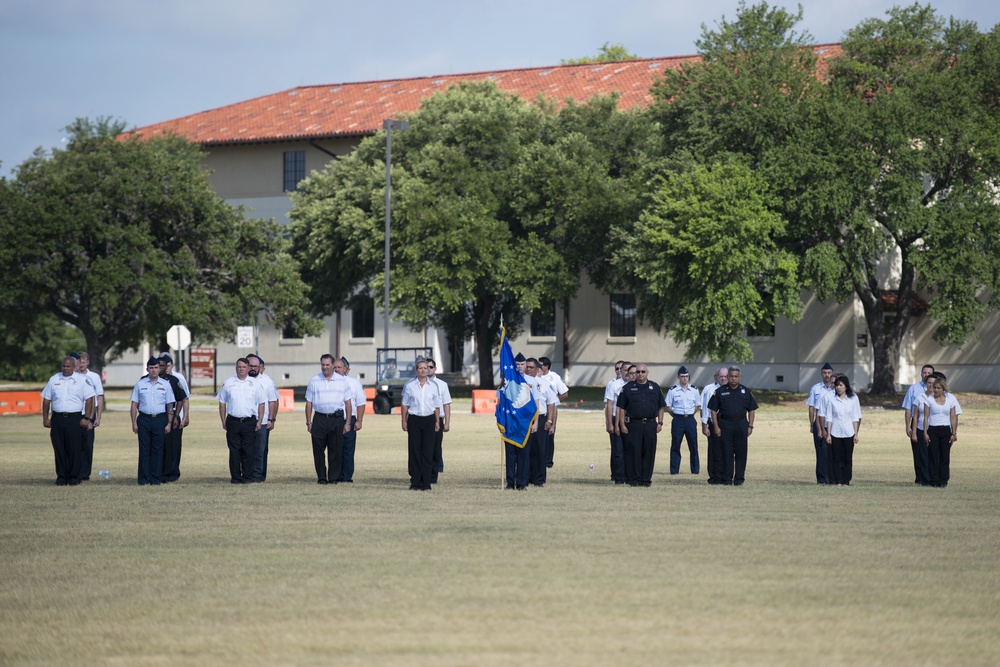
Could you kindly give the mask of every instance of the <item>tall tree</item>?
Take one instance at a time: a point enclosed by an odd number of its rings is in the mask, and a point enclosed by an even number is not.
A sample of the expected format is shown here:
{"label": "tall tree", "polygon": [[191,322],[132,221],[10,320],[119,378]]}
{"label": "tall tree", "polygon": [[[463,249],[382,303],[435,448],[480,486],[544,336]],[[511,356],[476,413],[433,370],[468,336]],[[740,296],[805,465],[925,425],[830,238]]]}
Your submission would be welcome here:
{"label": "tall tree", "polygon": [[307,287],[302,283],[280,227],[274,221],[251,220],[216,196],[209,185],[198,147],[176,136],[146,140],[125,133],[122,122],[79,119],[67,128],[70,139],[65,149],[46,154],[39,151],[17,169],[15,178],[2,184],[5,191],[0,228],[6,242],[0,250],[0,305],[51,313],[82,331],[94,369],[145,340],[159,340],[173,323],[186,323],[196,340],[233,338],[237,324],[253,321],[261,310],[270,322],[318,333],[319,322],[305,315]]}
{"label": "tall tree", "polygon": [[599,50],[597,55],[593,56],[586,56],[574,59],[562,59],[561,64],[568,65],[572,65],[601,62],[616,62],[630,60],[638,58],[635,54],[630,53],[625,46],[619,43],[610,44],[609,42],[605,42]]}
{"label": "tall tree", "polygon": [[[482,386],[493,387],[493,356],[501,314],[511,336],[518,333],[526,314],[548,301],[571,296],[577,288],[582,255],[576,243],[617,199],[606,158],[584,134],[559,127],[556,111],[546,103],[528,104],[499,90],[492,82],[463,83],[428,99],[411,119],[410,130],[393,135],[392,259],[390,309],[416,329],[430,322],[456,336],[475,338]],[[354,152],[302,183],[291,212],[295,249],[306,279],[314,285],[313,302],[318,312],[330,312],[343,306],[358,285],[368,285],[377,294],[382,269],[384,234],[384,133],[364,140]]]}
{"label": "tall tree", "polygon": [[[934,337],[945,342],[965,341],[988,307],[995,306],[998,214],[995,187],[998,178],[997,31],[980,35],[973,24],[941,21],[929,6],[891,9],[886,20],[867,20],[846,35],[841,58],[831,63],[826,77],[817,66],[809,36],[793,31],[801,17],[762,3],[749,7],[741,4],[736,20],[706,31],[699,44],[704,61],[667,74],[654,90],[654,110],[664,125],[668,149],[691,157],[693,163],[707,166],[737,157],[756,172],[773,197],[770,208],[786,220],[785,233],[773,240],[799,257],[801,284],[822,299],[858,297],[864,309],[874,353],[873,394],[894,393],[895,367],[912,312],[911,296],[919,291],[930,299],[930,316],[940,321]],[[888,317],[884,296],[898,290],[897,311]]]}

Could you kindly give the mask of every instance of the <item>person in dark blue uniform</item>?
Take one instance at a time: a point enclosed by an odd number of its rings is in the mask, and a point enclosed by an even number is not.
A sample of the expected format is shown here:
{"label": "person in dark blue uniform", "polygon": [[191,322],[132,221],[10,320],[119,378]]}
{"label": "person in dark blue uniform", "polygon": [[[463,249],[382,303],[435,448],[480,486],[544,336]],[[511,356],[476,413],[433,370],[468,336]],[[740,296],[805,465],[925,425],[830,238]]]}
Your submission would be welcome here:
{"label": "person in dark blue uniform", "polygon": [[630,486],[651,486],[651,479],[655,461],[657,435],[662,429],[664,412],[666,405],[663,393],[658,384],[648,380],[648,368],[642,363],[636,366],[636,379],[626,384],[619,393],[617,418],[619,430],[623,439],[628,441],[629,445],[625,455],[626,481]]}
{"label": "person in dark blue uniform", "polygon": [[730,366],[728,374],[728,384],[719,387],[709,402],[715,434],[722,442],[724,465],[722,484],[738,486],[744,484],[747,455],[748,437],[753,434],[755,413],[758,406],[750,390],[740,383],[741,369],[737,366]]}

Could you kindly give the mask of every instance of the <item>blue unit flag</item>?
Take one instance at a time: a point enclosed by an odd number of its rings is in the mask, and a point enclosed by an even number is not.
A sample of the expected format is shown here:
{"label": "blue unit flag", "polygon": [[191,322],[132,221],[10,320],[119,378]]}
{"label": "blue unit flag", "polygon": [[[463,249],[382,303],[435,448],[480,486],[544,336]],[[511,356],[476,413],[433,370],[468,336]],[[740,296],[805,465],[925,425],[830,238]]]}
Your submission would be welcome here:
{"label": "blue unit flag", "polygon": [[537,406],[532,397],[530,388],[524,377],[517,369],[513,354],[506,336],[505,328],[501,326],[501,344],[500,363],[502,383],[497,391],[496,422],[504,441],[520,448],[525,448],[537,415]]}

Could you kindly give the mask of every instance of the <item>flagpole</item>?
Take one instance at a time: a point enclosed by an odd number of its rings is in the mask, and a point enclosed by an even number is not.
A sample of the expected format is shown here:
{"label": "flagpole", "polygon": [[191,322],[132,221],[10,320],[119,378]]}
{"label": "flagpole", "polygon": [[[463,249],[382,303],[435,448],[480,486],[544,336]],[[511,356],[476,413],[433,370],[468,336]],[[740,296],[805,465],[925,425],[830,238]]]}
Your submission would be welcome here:
{"label": "flagpole", "polygon": [[[506,480],[505,463],[505,445],[502,435],[500,441],[500,490],[504,490],[505,480]],[[503,321],[503,315],[501,311],[500,316],[500,327],[502,332],[504,332]],[[502,384],[505,380],[503,372],[502,361],[501,362],[501,367],[500,371],[501,375]],[[502,337],[506,334],[502,333]]]}

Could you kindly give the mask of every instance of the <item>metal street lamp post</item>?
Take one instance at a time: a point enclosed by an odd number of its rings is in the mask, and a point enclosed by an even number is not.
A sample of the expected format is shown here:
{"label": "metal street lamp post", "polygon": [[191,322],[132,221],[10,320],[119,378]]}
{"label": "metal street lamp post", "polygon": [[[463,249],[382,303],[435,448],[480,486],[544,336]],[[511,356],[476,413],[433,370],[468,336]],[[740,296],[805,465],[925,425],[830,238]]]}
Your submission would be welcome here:
{"label": "metal street lamp post", "polygon": [[389,347],[389,327],[390,309],[389,305],[390,289],[390,232],[391,210],[391,153],[392,133],[393,129],[402,131],[408,129],[411,124],[407,121],[386,119],[383,124],[386,134],[386,181],[385,204],[385,231],[384,306],[384,347],[387,351]]}

